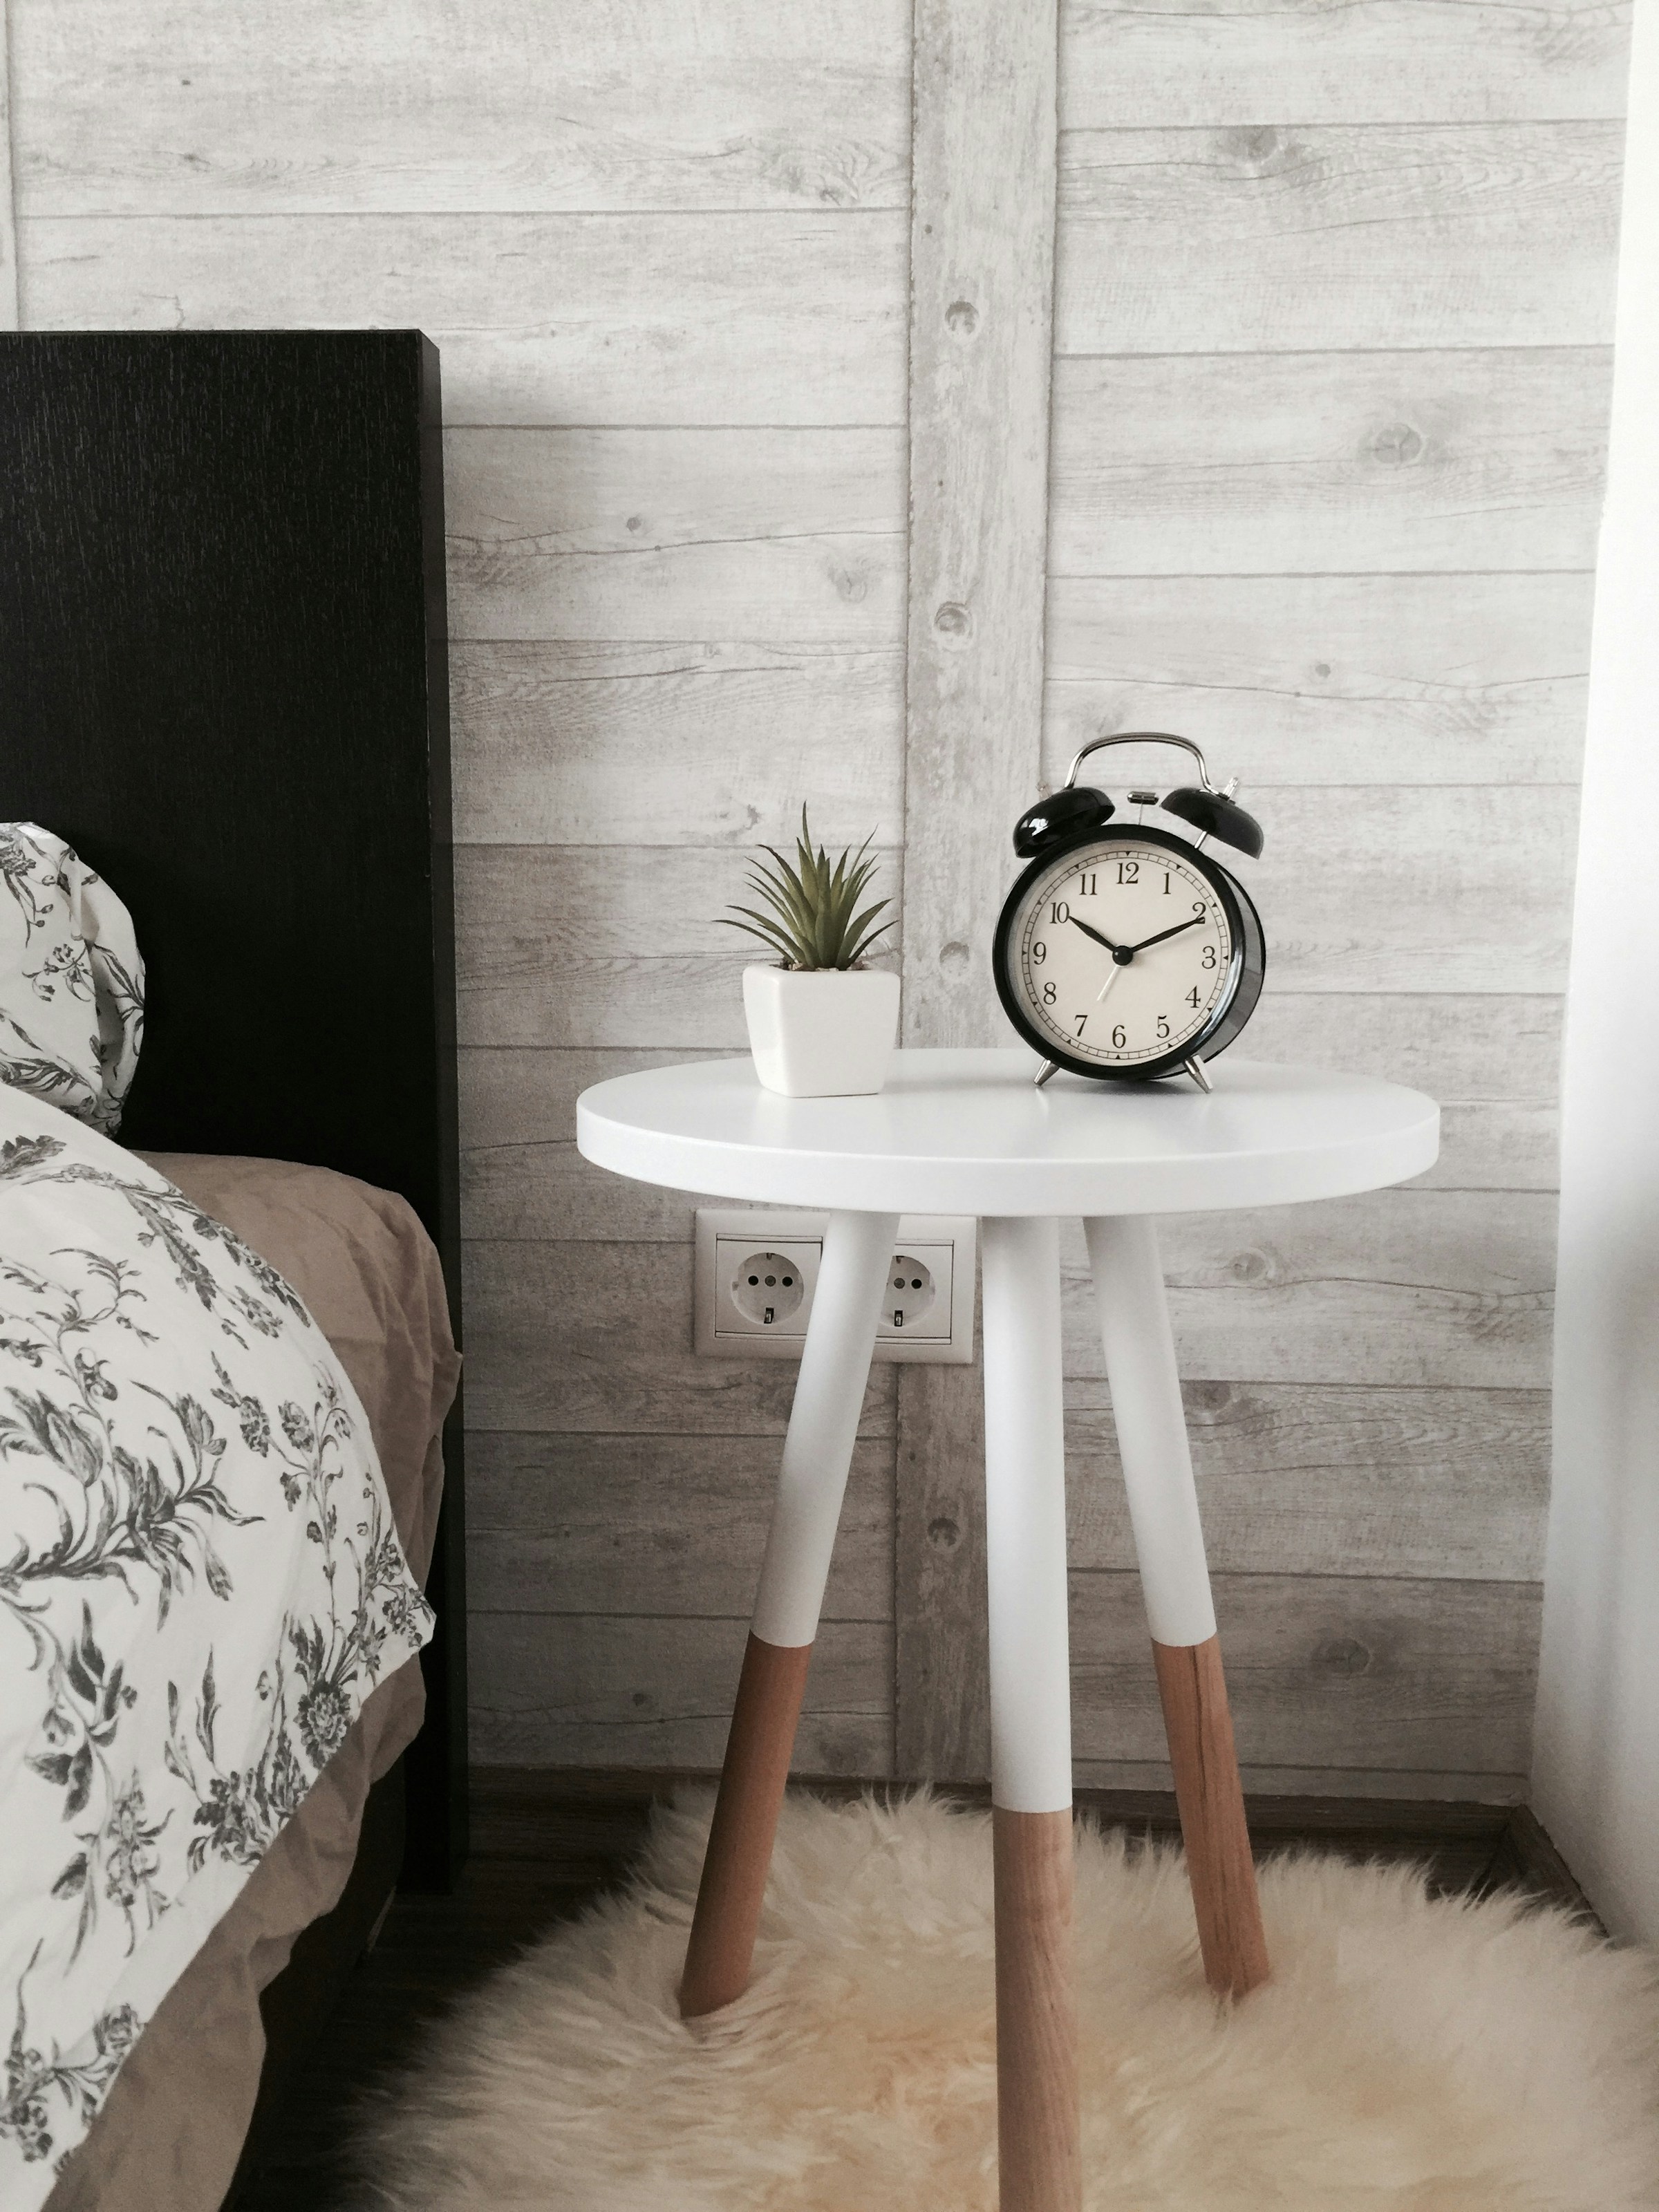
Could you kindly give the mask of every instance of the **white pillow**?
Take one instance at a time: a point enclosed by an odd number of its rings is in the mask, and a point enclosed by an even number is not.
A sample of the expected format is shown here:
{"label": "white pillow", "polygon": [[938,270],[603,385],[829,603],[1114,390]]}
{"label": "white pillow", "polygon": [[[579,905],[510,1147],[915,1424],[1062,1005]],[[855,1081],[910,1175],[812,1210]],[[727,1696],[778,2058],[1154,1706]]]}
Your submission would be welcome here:
{"label": "white pillow", "polygon": [[64,840],[31,823],[0,823],[0,1079],[74,1115],[106,1135],[114,1133],[137,1066],[143,1039],[144,968],[125,905]]}

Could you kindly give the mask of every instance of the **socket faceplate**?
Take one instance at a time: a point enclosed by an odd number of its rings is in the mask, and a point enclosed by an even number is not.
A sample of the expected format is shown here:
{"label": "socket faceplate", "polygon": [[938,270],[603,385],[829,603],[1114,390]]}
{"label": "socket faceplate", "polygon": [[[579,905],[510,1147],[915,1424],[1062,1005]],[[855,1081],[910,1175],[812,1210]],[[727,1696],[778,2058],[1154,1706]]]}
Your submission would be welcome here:
{"label": "socket faceplate", "polygon": [[[827,1219],[823,1214],[761,1208],[704,1208],[696,1212],[694,1284],[694,1346],[700,1357],[799,1358],[811,1314]],[[972,1357],[977,1224],[973,1217],[902,1216],[873,1352],[876,1360],[968,1364]],[[800,1285],[783,1285],[785,1272],[799,1267]]]}

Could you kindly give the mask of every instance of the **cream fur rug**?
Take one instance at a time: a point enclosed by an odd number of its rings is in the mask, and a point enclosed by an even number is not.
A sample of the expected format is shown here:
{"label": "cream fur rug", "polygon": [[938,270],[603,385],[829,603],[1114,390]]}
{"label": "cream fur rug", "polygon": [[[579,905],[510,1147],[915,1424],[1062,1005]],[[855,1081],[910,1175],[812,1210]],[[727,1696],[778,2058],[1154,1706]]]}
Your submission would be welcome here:
{"label": "cream fur rug", "polygon": [[[363,2145],[370,2202],[410,2212],[518,2206],[560,2212],[988,2212],[995,2203],[990,1821],[921,1797],[888,1808],[791,1798],[781,1831],[755,1984],[741,2002],[696,2028],[681,2024],[673,2002],[710,1806],[703,1796],[659,1817],[635,1886],[499,1973],[438,2033],[422,2069],[388,2096]],[[1091,2212],[1619,2212],[1659,2206],[1659,1972],[1644,1954],[1613,1949],[1560,1914],[1498,1902],[1430,1901],[1417,1875],[1305,1856],[1269,1864],[1261,1883],[1275,1980],[1235,2009],[1217,2005],[1203,1985],[1182,1859],[1079,1827],[1078,1860],[1085,2205]]]}

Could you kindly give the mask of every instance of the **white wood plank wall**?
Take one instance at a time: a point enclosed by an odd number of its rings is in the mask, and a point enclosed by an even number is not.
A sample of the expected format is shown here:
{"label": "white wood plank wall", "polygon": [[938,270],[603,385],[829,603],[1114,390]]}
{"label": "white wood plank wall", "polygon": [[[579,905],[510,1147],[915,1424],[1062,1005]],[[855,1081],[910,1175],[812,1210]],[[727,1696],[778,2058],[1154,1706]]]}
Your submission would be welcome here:
{"label": "white wood plank wall", "polygon": [[[793,1370],[692,1358],[689,1198],[593,1174],[574,1157],[576,1092],[606,1073],[738,1046],[740,941],[712,926],[755,841],[786,836],[802,795],[831,837],[877,836],[897,879],[907,847],[910,0],[299,0],[280,12],[211,0],[8,0],[10,160],[0,164],[0,326],[9,317],[8,177],[15,182],[19,318],[25,327],[419,324],[443,349],[453,636],[468,1238],[475,1752],[483,1760],[708,1766],[717,1760]],[[1171,1228],[1166,1241],[1242,1746],[1259,1786],[1503,1795],[1518,1786],[1530,1710],[1545,1459],[1553,1109],[1600,460],[1626,21],[1607,0],[1062,0],[1045,686],[1031,772],[1056,773],[1083,736],[1149,721],[1190,731],[1244,779],[1268,852],[1256,878],[1270,934],[1269,994],[1251,1048],[1401,1073],[1448,1102],[1445,1157],[1419,1187],[1396,1194]],[[810,1694],[802,1764],[845,1773],[963,1770],[983,1756],[973,1467],[953,1445],[963,1409],[934,1370],[872,1382]],[[1149,1670],[1079,1243],[1066,1244],[1079,1771],[1156,1781],[1160,1764]],[[936,751],[925,823],[912,811],[919,885],[984,845],[983,805],[1024,738],[951,775]],[[916,1003],[949,1006],[933,892],[905,917]],[[917,511],[916,534],[948,562],[960,514]]]}
{"label": "white wood plank wall", "polygon": [[[1528,1762],[1546,1476],[1556,1074],[1595,536],[1605,436],[1626,16],[1596,5],[1464,7],[1444,0],[1061,0],[1057,252],[1042,773],[1053,783],[1089,735],[1152,726],[1196,736],[1265,822],[1267,853],[1248,872],[1267,920],[1268,991],[1244,1048],[1402,1076],[1446,1101],[1444,1156],[1419,1186],[1337,1204],[1167,1224],[1164,1243],[1243,1764],[1257,1787],[1411,1795],[1518,1795]],[[984,1562],[971,1408],[957,1377],[908,1370],[900,1382],[896,1748],[907,1771],[981,1772],[988,1753],[981,1604]],[[1166,1781],[1081,1239],[1064,1244],[1079,1771],[1123,1785]],[[936,957],[908,914],[907,968]],[[1147,752],[1131,769],[1169,781],[1168,757]]]}
{"label": "white wood plank wall", "polygon": [[[1444,1157],[1421,1186],[1330,1205],[1167,1224],[1164,1243],[1194,1425],[1243,1757],[1260,1783],[1504,1796],[1525,1773],[1537,1623],[1553,1230],[1553,1110],[1594,542],[1604,442],[1626,21],[1617,9],[1571,3],[1524,11],[1434,0],[1223,0],[1211,7],[1066,0],[1063,37],[1045,770],[1052,777],[1088,733],[1151,724],[1195,735],[1265,823],[1267,851],[1249,874],[1268,920],[1269,985],[1249,1048],[1404,1075],[1447,1102]],[[1068,1251],[1068,1367],[1078,1468],[1077,1622],[1087,1770],[1126,1780],[1156,1755],[1155,1733],[1116,1683],[1128,1559],[1113,1489],[1087,1480],[1111,1450],[1079,1247]]]}

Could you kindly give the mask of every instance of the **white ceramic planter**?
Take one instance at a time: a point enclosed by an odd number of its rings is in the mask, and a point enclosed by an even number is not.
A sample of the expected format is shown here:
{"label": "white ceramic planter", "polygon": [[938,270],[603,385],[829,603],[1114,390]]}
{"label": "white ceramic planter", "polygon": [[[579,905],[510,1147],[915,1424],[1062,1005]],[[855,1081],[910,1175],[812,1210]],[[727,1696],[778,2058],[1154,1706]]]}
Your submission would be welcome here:
{"label": "white ceramic planter", "polygon": [[776,965],[753,964],[744,969],[744,1007],[755,1066],[762,1086],[786,1096],[801,1097],[872,1094],[881,1091],[896,1038],[900,993],[898,975],[878,969],[790,971]]}

